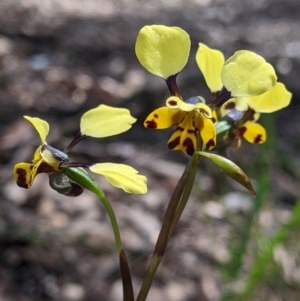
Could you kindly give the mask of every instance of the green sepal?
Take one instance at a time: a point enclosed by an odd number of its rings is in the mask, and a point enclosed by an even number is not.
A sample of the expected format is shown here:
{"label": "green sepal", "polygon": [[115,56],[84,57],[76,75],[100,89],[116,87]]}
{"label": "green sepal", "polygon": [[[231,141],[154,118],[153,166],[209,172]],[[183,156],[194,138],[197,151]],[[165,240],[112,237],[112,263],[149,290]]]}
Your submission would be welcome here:
{"label": "green sepal", "polygon": [[248,177],[242,170],[241,168],[231,161],[230,160],[219,155],[214,154],[200,151],[196,152],[200,155],[205,157],[209,159],[219,167],[223,172],[246,188],[255,198],[256,194],[256,193],[253,186]]}

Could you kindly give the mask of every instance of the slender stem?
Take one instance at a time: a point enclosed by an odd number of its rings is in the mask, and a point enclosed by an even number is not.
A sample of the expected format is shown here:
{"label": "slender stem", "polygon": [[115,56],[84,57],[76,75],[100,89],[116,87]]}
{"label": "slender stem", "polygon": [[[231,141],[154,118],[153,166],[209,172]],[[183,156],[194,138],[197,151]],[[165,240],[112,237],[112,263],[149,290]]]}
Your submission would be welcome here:
{"label": "slender stem", "polygon": [[[173,232],[183,210],[185,205],[184,202],[181,206],[180,203],[184,195],[185,204],[190,194],[190,193],[193,182],[192,176],[194,172],[195,159],[199,155],[193,155],[190,159],[188,164],[185,169],[171,197],[170,201],[166,210],[161,230],[159,234],[153,254],[148,267],[147,272],[136,300],[139,301],[145,301],[155,276],[157,270],[164,255],[170,237]],[[174,216],[176,216],[177,221],[173,223]],[[185,187],[191,187],[188,189]],[[177,210],[179,210],[176,215]]]}
{"label": "slender stem", "polygon": [[169,91],[172,96],[176,96],[180,98],[182,98],[181,94],[177,85],[176,79],[178,74],[170,76],[166,79],[166,83],[168,87]]}
{"label": "slender stem", "polygon": [[112,207],[111,206],[111,205],[103,191],[99,188],[95,193],[101,201],[110,219],[112,226],[115,238],[118,254],[119,252],[119,255],[123,248],[120,234],[118,225],[117,220]]}
{"label": "slender stem", "polygon": [[168,240],[169,240],[173,233],[176,227],[184,209],[186,205],[192,190],[195,178],[197,173],[199,162],[199,155],[195,152],[191,159],[191,163],[186,185],[178,206],[172,220],[168,236]]}
{"label": "slender stem", "polygon": [[81,132],[79,132],[73,139],[66,148],[65,147],[64,153],[68,153],[69,152],[82,140],[88,137],[88,136],[81,134]]}
{"label": "slender stem", "polygon": [[63,172],[71,179],[75,181],[81,185],[88,190],[94,193],[99,199],[102,203],[110,219],[115,239],[117,250],[119,255],[120,265],[120,270],[122,279],[123,287],[123,301],[134,301],[134,297],[132,283],[131,275],[127,258],[123,248],[119,228],[115,214],[113,209],[109,201],[106,196],[97,183],[84,169],[71,167],[72,168],[64,168]]}
{"label": "slender stem", "polygon": [[117,221],[114,211],[111,205],[103,191],[98,187],[96,194],[101,201],[107,212],[109,216],[112,226],[114,234],[120,261],[120,270],[122,278],[123,286],[123,291],[124,301],[134,301],[134,295],[133,291],[131,275],[127,258],[123,248],[121,238]]}

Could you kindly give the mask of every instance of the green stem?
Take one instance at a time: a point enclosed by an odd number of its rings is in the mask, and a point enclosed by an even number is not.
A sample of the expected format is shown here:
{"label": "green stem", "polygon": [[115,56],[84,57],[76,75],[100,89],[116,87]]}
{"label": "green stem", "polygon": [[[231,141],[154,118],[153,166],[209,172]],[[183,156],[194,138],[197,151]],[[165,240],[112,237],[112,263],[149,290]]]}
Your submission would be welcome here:
{"label": "green stem", "polygon": [[115,239],[117,250],[119,255],[120,263],[120,270],[122,278],[123,286],[123,301],[134,301],[134,297],[131,276],[127,258],[123,248],[119,229],[116,217],[113,209],[109,201],[104,193],[101,189],[98,184],[85,170],[81,168],[65,168],[64,172],[69,178],[78,183],[83,187],[88,190],[94,193],[99,199],[102,203],[110,219]]}
{"label": "green stem", "polygon": [[[194,154],[190,159],[172,195],[164,216],[162,227],[157,240],[155,248],[146,273],[145,277],[138,295],[136,301],[145,301],[155,276],[157,270],[160,264],[163,257],[169,240],[174,230],[190,194],[197,169],[198,165],[196,164],[197,162],[198,155]],[[174,217],[176,219],[173,223]]]}
{"label": "green stem", "polygon": [[186,205],[192,190],[197,172],[199,163],[199,155],[195,152],[191,159],[191,163],[188,175],[187,182],[185,187],[179,204],[174,215],[171,223],[169,232],[168,236],[168,240],[169,240],[173,233],[176,227],[184,209]]}

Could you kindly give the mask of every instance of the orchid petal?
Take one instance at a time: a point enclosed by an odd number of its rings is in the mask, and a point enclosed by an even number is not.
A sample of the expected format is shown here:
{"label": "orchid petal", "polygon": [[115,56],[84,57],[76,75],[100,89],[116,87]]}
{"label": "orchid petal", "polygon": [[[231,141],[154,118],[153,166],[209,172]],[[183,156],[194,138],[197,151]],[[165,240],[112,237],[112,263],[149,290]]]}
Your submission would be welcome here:
{"label": "orchid petal", "polygon": [[205,104],[200,102],[195,104],[192,104],[184,102],[179,98],[175,96],[172,96],[168,98],[166,102],[166,106],[171,109],[178,109],[184,112],[189,112],[193,111],[200,112],[205,116],[208,118],[212,118],[212,113],[210,108]]}
{"label": "orchid petal", "polygon": [[237,97],[246,96],[244,97],[259,95],[273,88],[276,83],[277,78],[275,72],[274,68],[268,63],[264,59],[264,58],[253,52],[245,50],[237,51],[237,52],[225,62],[221,75],[223,84],[228,91],[230,91],[232,96]]}
{"label": "orchid petal", "polygon": [[100,138],[107,137],[119,134],[125,132],[131,128],[136,119],[130,115],[129,110],[122,108],[116,108],[104,105],[101,105],[96,108],[90,110],[85,113],[81,118],[80,126],[81,134],[92,137],[96,138]]}
{"label": "orchid petal", "polygon": [[171,109],[178,109],[185,112],[190,112],[194,110],[195,108],[195,104],[186,103],[182,101],[179,97],[175,96],[170,96],[166,101],[166,106]]}
{"label": "orchid petal", "polygon": [[38,169],[42,162],[42,160],[41,160],[35,164],[31,164],[23,162],[19,163],[14,166],[14,176],[16,180],[19,187],[25,188],[29,188],[31,187],[36,176],[38,171]]}
{"label": "orchid petal", "polygon": [[193,118],[192,118],[194,114],[192,113],[193,114],[188,114],[178,126],[177,128],[170,138],[168,142],[168,148],[174,150],[180,150],[186,154],[192,156],[196,148],[196,133],[193,122]]}
{"label": "orchid petal", "polygon": [[137,38],[135,48],[136,56],[143,67],[151,73],[165,79],[180,72],[186,64],[189,56],[191,42],[189,36],[185,31],[178,27],[171,27],[159,25],[144,26],[140,31]]}
{"label": "orchid petal", "polygon": [[146,119],[144,123],[145,128],[165,129],[178,124],[181,122],[184,117],[186,113],[179,110],[169,109],[171,108],[166,107],[162,107],[155,110],[151,113],[149,115]]}
{"label": "orchid petal", "polygon": [[205,116],[198,115],[198,116],[195,120],[195,127],[199,132],[203,143],[205,147],[205,149],[210,150],[216,146],[216,130],[212,119],[204,117]]}
{"label": "orchid petal", "polygon": [[197,64],[203,75],[207,85],[213,94],[222,90],[223,85],[221,77],[221,72],[225,61],[223,53],[217,50],[209,48],[209,47],[199,42],[198,50],[196,54],[196,60]]}
{"label": "orchid petal", "polygon": [[265,142],[267,138],[266,135],[266,131],[264,127],[259,124],[251,122],[247,122],[245,125],[238,129],[239,136],[241,136],[245,139],[250,143],[256,143],[261,144]]}
{"label": "orchid petal", "polygon": [[249,109],[247,102],[248,98],[244,97],[240,97],[236,98],[232,98],[227,101],[223,104],[221,108],[222,116],[226,115],[229,111],[234,109],[236,110],[245,112],[246,111]]}
{"label": "orchid petal", "polygon": [[97,174],[103,175],[110,184],[114,186],[122,189],[128,193],[139,194],[143,194],[147,192],[147,177],[140,175],[138,175],[138,171],[131,167],[127,165],[122,164],[106,163],[97,163],[99,164],[92,165],[89,169],[93,172]]}
{"label": "orchid petal", "polygon": [[263,94],[256,96],[247,98],[247,101],[250,108],[257,112],[264,113],[271,113],[281,109],[284,108],[290,104],[291,99],[292,95],[285,87],[282,83],[277,83],[272,89],[268,91]]}
{"label": "orchid petal", "polygon": [[30,122],[34,127],[39,134],[42,143],[43,145],[46,141],[46,137],[48,136],[50,127],[49,128],[49,124],[45,121],[39,118],[34,117],[24,116],[24,118]]}

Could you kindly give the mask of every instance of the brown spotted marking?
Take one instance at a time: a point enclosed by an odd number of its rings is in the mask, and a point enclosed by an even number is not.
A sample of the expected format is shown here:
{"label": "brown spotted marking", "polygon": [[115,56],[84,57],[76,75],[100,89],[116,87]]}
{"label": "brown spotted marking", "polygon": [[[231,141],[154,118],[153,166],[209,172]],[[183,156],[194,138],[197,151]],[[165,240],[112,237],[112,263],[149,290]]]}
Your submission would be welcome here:
{"label": "brown spotted marking", "polygon": [[169,149],[173,149],[180,144],[180,136],[176,137],[173,141],[168,142],[168,147]]}
{"label": "brown spotted marking", "polygon": [[19,168],[16,171],[17,176],[18,174],[17,181],[17,185],[20,187],[24,188],[28,188],[28,184],[26,182],[26,177],[27,173],[25,169]]}
{"label": "brown spotted marking", "polygon": [[228,110],[231,110],[235,108],[235,103],[233,102],[229,102],[225,104],[224,108]]}
{"label": "brown spotted marking", "polygon": [[177,101],[173,100],[169,100],[168,103],[170,106],[176,106],[177,105]]}
{"label": "brown spotted marking", "polygon": [[156,118],[158,118],[158,114],[154,114],[154,118],[158,119]]}
{"label": "brown spotted marking", "polygon": [[186,153],[191,156],[192,156],[195,150],[195,147],[192,139],[187,137],[184,141],[183,144],[183,145],[186,149]]}
{"label": "brown spotted marking", "polygon": [[263,141],[262,136],[261,134],[258,134],[255,138],[253,143],[261,143]]}
{"label": "brown spotted marking", "polygon": [[54,167],[53,169],[53,166],[50,165],[45,162],[42,162],[39,166],[37,170],[37,174],[42,173],[48,173],[52,172],[57,171]]}
{"label": "brown spotted marking", "polygon": [[211,139],[206,143],[206,147],[208,150],[214,147],[215,145],[215,141],[212,139]]}
{"label": "brown spotted marking", "polygon": [[155,120],[154,119],[152,120],[146,120],[145,123],[145,127],[148,128],[155,128],[153,129],[157,128],[157,124]]}
{"label": "brown spotted marking", "polygon": [[189,129],[186,131],[190,134],[193,134],[197,132],[193,129]]}
{"label": "brown spotted marking", "polygon": [[200,108],[200,112],[206,117],[207,117],[211,116],[210,112],[209,112],[206,110],[202,108]]}

